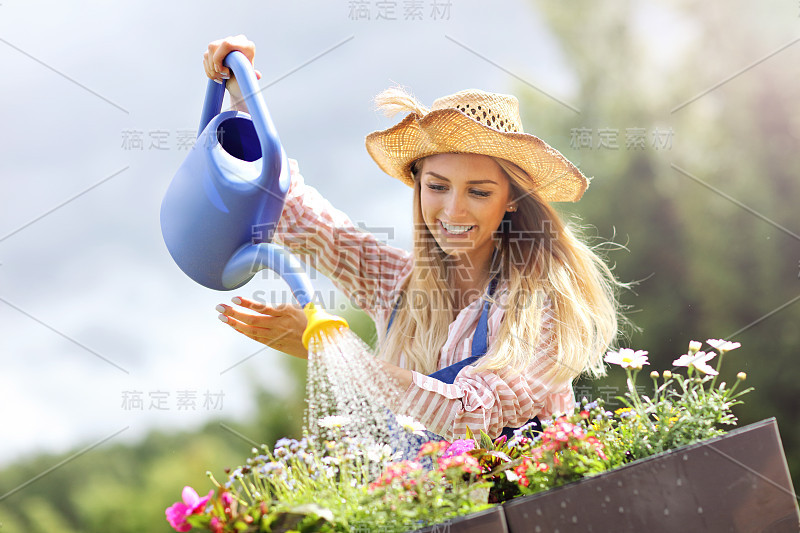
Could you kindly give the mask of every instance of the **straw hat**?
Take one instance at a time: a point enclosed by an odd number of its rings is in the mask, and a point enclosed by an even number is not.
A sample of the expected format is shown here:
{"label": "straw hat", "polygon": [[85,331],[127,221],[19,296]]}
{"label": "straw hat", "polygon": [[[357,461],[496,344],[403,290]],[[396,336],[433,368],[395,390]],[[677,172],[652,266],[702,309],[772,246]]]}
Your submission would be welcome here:
{"label": "straw hat", "polygon": [[545,201],[578,201],[588,186],[589,180],[559,152],[534,135],[524,133],[519,112],[519,101],[513,96],[468,89],[436,100],[428,113],[420,109],[407,115],[400,123],[386,130],[373,132],[366,137],[366,149],[381,169],[390,175],[413,187],[412,164],[420,158],[441,153],[471,153],[498,157],[516,164],[531,177],[531,189],[535,189]]}

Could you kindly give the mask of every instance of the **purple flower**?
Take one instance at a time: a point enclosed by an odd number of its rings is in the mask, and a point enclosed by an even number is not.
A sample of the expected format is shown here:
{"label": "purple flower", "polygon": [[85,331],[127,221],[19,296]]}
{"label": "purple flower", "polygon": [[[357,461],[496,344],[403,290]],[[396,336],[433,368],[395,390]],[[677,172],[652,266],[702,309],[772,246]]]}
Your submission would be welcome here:
{"label": "purple flower", "polygon": [[200,498],[196,491],[189,486],[185,486],[182,492],[182,496],[183,502],[177,502],[165,510],[166,518],[170,525],[178,532],[187,532],[191,530],[191,525],[187,523],[186,519],[189,515],[202,513],[206,505],[214,493],[212,489],[207,496]]}
{"label": "purple flower", "polygon": [[463,439],[459,440],[456,440],[447,448],[442,456],[444,458],[461,455],[475,449],[476,445],[475,441],[471,439]]}

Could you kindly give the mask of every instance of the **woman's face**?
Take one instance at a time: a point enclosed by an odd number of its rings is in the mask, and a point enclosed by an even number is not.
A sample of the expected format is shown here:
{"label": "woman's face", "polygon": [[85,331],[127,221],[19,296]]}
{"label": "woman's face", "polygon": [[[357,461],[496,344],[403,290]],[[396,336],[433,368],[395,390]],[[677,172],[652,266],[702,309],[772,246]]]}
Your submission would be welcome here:
{"label": "woman's face", "polygon": [[510,203],[511,189],[508,177],[495,161],[488,156],[473,154],[438,154],[423,159],[419,170],[421,211],[426,226],[444,252],[449,255],[465,255],[477,265],[488,263],[494,249],[493,234],[498,228]]}

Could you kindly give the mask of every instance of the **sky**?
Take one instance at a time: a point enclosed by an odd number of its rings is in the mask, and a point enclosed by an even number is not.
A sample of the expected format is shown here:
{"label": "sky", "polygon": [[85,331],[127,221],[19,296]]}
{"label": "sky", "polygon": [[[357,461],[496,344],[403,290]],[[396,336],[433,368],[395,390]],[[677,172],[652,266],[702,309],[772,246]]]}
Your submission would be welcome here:
{"label": "sky", "polygon": [[[418,2],[419,11],[407,11],[409,2],[345,1],[229,2],[225,5],[204,1],[45,2],[6,0],[0,3],[0,60],[3,64],[0,178],[0,418],[0,466],[37,452],[61,452],[110,440],[134,442],[152,428],[191,428],[213,418],[245,419],[252,410],[254,385],[285,393],[285,357],[231,331],[217,320],[214,307],[235,295],[206,289],[186,277],[171,260],[160,234],[159,205],[169,182],[187,154],[187,139],[196,131],[206,85],[201,56],[210,41],[242,32],[255,42],[264,98],[288,155],[298,161],[306,181],[359,224],[384,230],[390,244],[409,247],[411,190],[382,173],[364,150],[364,136],[395,123],[374,110],[372,97],[390,85],[403,84],[428,106],[436,98],[470,87],[509,94],[525,83],[568,99],[575,83],[554,41],[530,4],[520,1],[497,1],[490,10],[478,1]],[[235,294],[285,300],[289,291],[279,279],[260,275]],[[327,296],[333,289],[328,280],[314,278],[314,287]],[[563,112],[555,102],[549,112]]]}

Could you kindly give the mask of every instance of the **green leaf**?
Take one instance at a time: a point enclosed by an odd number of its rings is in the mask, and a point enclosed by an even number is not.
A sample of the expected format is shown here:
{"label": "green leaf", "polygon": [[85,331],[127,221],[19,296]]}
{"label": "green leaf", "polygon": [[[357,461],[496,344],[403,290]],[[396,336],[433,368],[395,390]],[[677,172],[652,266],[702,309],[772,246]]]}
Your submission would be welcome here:
{"label": "green leaf", "polygon": [[482,430],[480,432],[480,446],[487,450],[494,450],[494,445],[493,440]]}

